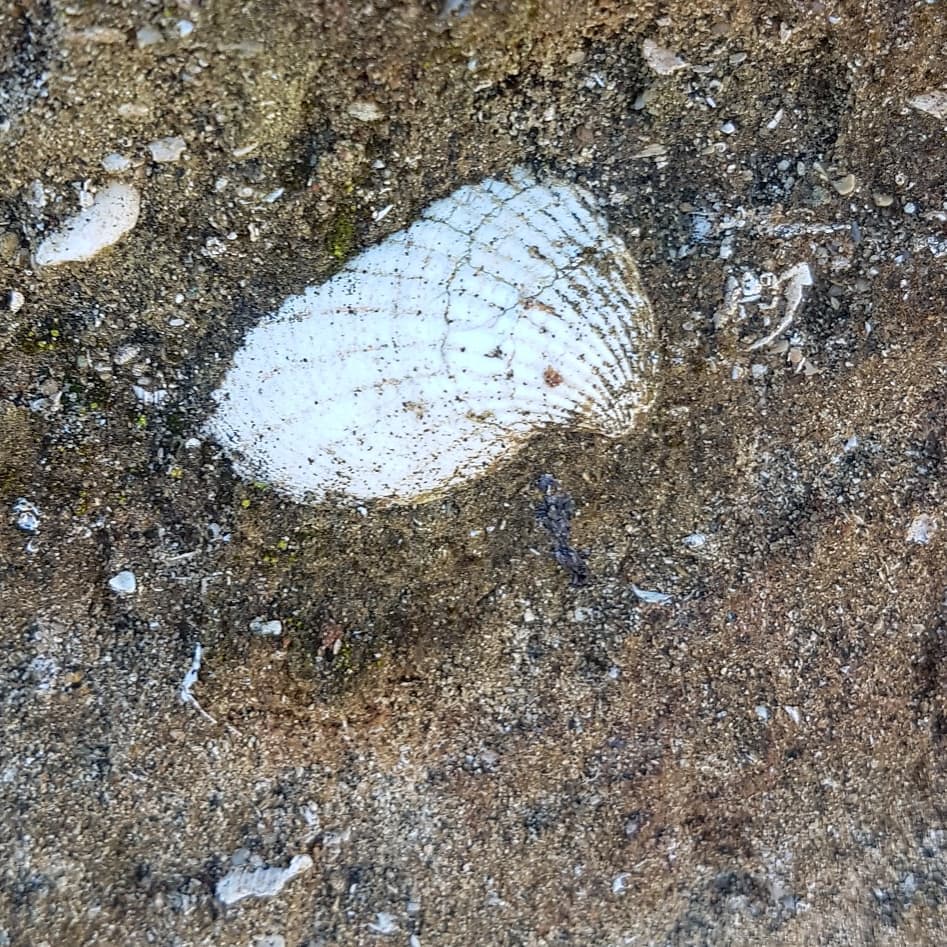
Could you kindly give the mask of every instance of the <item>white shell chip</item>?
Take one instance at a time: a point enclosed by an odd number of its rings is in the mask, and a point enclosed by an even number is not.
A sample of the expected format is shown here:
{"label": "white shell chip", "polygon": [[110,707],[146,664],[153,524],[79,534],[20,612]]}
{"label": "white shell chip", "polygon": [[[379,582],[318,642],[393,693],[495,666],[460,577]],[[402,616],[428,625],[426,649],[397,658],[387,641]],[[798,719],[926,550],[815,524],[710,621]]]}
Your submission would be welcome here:
{"label": "white shell chip", "polygon": [[140,198],[137,189],[126,183],[112,183],[99,190],[92,205],[64,222],[61,228],[48,236],[40,245],[35,254],[35,263],[40,266],[51,266],[91,259],[104,249],[114,244],[136,225],[140,210]]}
{"label": "white shell chip", "polygon": [[566,184],[538,184],[528,173],[516,169],[508,182],[492,179],[460,189],[426,208],[415,223],[352,259],[327,282],[293,297],[248,333],[215,397],[216,405],[206,430],[224,446],[240,475],[268,481],[297,499],[320,500],[334,493],[398,503],[411,503],[482,473],[547,424],[569,424],[615,438],[627,432],[649,402],[654,368],[652,314],[630,255],[583,192]]}

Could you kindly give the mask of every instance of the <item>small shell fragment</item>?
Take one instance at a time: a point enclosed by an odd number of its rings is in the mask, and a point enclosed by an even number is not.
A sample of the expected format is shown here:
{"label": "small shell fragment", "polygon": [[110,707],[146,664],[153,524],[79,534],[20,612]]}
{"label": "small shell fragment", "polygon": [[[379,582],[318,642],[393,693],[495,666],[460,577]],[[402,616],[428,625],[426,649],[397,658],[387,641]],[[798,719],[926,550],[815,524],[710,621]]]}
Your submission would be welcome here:
{"label": "small shell fragment", "polygon": [[686,68],[687,63],[670,50],[660,46],[652,40],[648,39],[642,43],[642,54],[648,66],[656,73],[663,76],[669,75],[679,70]]}
{"label": "small shell fragment", "polygon": [[369,100],[356,100],[349,104],[347,111],[350,116],[360,121],[369,123],[379,121],[384,118],[384,114],[377,104]]}
{"label": "small shell fragment", "polygon": [[947,120],[947,90],[939,90],[935,89],[915,96],[906,103],[913,108],[926,113],[939,120]]}
{"label": "small shell fragment", "polygon": [[64,222],[61,228],[50,235],[42,242],[35,254],[35,263],[40,266],[52,266],[91,259],[101,251],[114,244],[133,228],[138,220],[140,209],[139,193],[135,187],[124,183],[112,183],[99,190],[92,205]]}
{"label": "small shell fragment", "polygon": [[172,163],[177,161],[181,156],[186,148],[186,141],[181,136],[170,136],[149,142],[148,149],[152,158],[156,163]]}
{"label": "small shell fragment", "polygon": [[231,871],[217,882],[215,893],[219,901],[227,906],[249,897],[272,897],[278,894],[289,881],[313,867],[313,859],[308,855],[298,855],[293,857],[287,867],[240,867]]}
{"label": "small shell fragment", "polygon": [[842,196],[847,196],[853,193],[856,187],[857,182],[854,174],[849,173],[838,179],[833,182],[833,188]]}

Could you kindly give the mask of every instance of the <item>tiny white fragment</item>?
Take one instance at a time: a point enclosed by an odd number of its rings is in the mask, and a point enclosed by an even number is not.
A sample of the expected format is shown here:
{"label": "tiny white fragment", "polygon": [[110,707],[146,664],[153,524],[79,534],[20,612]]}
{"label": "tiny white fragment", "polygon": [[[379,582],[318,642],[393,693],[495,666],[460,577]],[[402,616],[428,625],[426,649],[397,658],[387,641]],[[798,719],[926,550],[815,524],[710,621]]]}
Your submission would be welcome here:
{"label": "tiny white fragment", "polygon": [[662,605],[669,604],[672,600],[672,596],[662,592],[642,589],[633,584],[631,588],[637,598],[645,603]]}
{"label": "tiny white fragment", "polygon": [[685,537],[682,541],[687,548],[693,549],[702,548],[707,542],[707,535],[701,532],[695,532]]}
{"label": "tiny white fragment", "polygon": [[216,723],[215,719],[203,709],[192,693],[192,688],[197,682],[201,667],[203,650],[201,644],[197,642],[191,665],[180,686],[179,697],[181,703],[193,706],[201,716],[212,723]]}
{"label": "tiny white fragment", "polygon": [[374,933],[380,935],[390,935],[398,933],[399,929],[395,917],[389,913],[385,912],[377,912],[375,922],[367,924],[368,929]]}
{"label": "tiny white fragment", "polygon": [[162,389],[150,390],[140,385],[132,385],[132,390],[136,397],[142,404],[150,406],[159,406],[164,403],[168,396],[168,390]]}
{"label": "tiny white fragment", "polygon": [[660,144],[655,143],[646,146],[631,156],[634,159],[659,158],[664,157],[667,153],[666,147]]}
{"label": "tiny white fragment", "polygon": [[161,43],[164,37],[160,30],[152,26],[148,25],[139,29],[136,33],[136,41],[139,48],[144,48]]}
{"label": "tiny white fragment", "polygon": [[686,67],[687,63],[670,50],[660,46],[652,40],[648,39],[642,43],[642,54],[648,66],[659,75],[666,76]]}
{"label": "tiny white fragment", "polygon": [[784,317],[773,331],[749,346],[749,351],[755,351],[768,345],[779,337],[791,325],[795,315],[803,300],[804,289],[813,285],[812,271],[807,263],[801,263],[787,269],[778,279],[777,284],[785,286],[783,293],[786,303]]}
{"label": "tiny white fragment", "polygon": [[131,594],[135,592],[137,587],[137,582],[135,574],[129,570],[123,570],[111,578],[108,583],[110,589],[115,593],[121,595]]}
{"label": "tiny white fragment", "polygon": [[377,104],[369,100],[356,100],[349,104],[347,111],[351,117],[364,122],[375,122],[384,118],[384,113]]}
{"label": "tiny white fragment", "polygon": [[23,293],[17,290],[11,290],[8,295],[7,302],[7,307],[11,313],[16,313],[22,308],[25,303],[25,297]]}
{"label": "tiny white fragment", "polygon": [[217,899],[227,906],[249,897],[272,897],[278,894],[288,882],[298,875],[311,869],[313,865],[312,857],[306,855],[296,855],[286,868],[271,867],[251,868],[238,868],[230,872],[218,881],[215,891]]}
{"label": "tiny white fragment", "polygon": [[187,146],[185,140],[179,136],[169,136],[150,142],[147,147],[154,161],[158,163],[170,163],[175,162],[180,158]]}
{"label": "tiny white fragment", "polygon": [[937,528],[936,522],[930,515],[925,513],[917,516],[911,523],[907,532],[907,541],[917,544],[926,545],[931,539]]}
{"label": "tiny white fragment", "polygon": [[101,164],[104,170],[109,173],[120,173],[128,170],[131,165],[131,161],[125,156],[118,153],[110,153],[102,159]]}
{"label": "tiny white fragment", "polygon": [[251,633],[261,636],[270,637],[278,636],[282,634],[282,622],[279,620],[271,620],[267,621],[260,617],[252,619],[249,625]]}
{"label": "tiny white fragment", "polygon": [[947,120],[947,90],[931,90],[925,93],[920,94],[908,100],[908,105],[918,110],[929,114],[939,120]]}
{"label": "tiny white fragment", "polygon": [[17,528],[25,532],[34,533],[38,531],[40,523],[40,512],[36,505],[25,498],[21,497],[16,500],[12,506],[12,510]]}
{"label": "tiny white fragment", "polygon": [[104,249],[113,245],[136,225],[140,210],[140,197],[136,188],[126,183],[112,183],[102,188],[96,195],[93,205],[65,221],[60,229],[48,236],[40,245],[35,254],[34,260],[38,266],[53,266],[66,263],[90,260]]}
{"label": "tiny white fragment", "polygon": [[782,708],[789,718],[798,726],[801,721],[801,715],[798,707],[789,705],[786,705]]}

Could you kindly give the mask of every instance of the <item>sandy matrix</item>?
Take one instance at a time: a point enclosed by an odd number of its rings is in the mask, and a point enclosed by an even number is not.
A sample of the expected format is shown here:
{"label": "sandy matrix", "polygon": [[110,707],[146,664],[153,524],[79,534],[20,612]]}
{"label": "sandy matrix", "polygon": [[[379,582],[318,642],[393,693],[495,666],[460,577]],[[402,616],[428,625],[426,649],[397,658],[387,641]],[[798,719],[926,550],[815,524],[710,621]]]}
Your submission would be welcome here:
{"label": "sandy matrix", "polygon": [[[943,945],[947,874],[947,509],[947,333],[947,13],[942,2],[485,0],[441,8],[439,0],[0,1],[0,945],[164,945],[178,947],[769,945]],[[430,201],[516,166],[585,188],[636,259],[657,320],[658,385],[654,405],[630,434],[612,441],[566,426],[549,429],[485,475],[411,509],[336,500],[297,505],[267,482],[241,479],[204,429],[212,398],[247,331],[269,311],[414,220]],[[112,244],[84,260],[49,262],[46,240],[90,218]],[[122,196],[123,220],[98,220],[95,194]]]}

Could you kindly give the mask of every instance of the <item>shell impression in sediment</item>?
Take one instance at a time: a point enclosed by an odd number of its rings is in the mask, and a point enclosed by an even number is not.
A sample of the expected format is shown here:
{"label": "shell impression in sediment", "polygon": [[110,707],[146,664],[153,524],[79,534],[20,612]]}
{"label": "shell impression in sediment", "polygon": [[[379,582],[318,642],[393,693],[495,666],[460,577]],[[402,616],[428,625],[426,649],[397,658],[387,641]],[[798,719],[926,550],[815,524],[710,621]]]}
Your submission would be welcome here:
{"label": "shell impression in sediment", "polygon": [[571,425],[616,438],[627,432],[650,399],[655,369],[653,317],[633,260],[584,191],[563,183],[541,183],[519,168],[507,180],[491,179],[462,188],[426,208],[414,223],[354,257],[328,281],[287,299],[280,308],[250,331],[214,397],[216,406],[205,429],[223,446],[241,475],[264,480],[299,500],[319,501],[332,493],[408,504],[481,474],[547,425]]}

